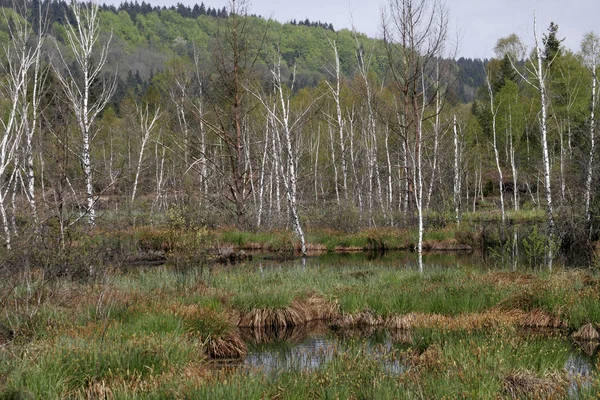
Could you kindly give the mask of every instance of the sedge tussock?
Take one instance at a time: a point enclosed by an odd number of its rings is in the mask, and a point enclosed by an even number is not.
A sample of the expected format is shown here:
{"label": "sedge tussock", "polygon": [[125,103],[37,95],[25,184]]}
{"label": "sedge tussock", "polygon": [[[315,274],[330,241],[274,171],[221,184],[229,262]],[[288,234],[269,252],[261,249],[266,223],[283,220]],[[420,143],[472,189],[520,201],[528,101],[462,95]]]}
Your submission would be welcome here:
{"label": "sedge tussock", "polygon": [[553,398],[561,398],[565,396],[565,388],[568,382],[563,376],[557,373],[549,374],[541,378],[527,371],[520,371],[511,374],[505,377],[502,384],[504,394],[513,399],[530,398],[548,399]]}
{"label": "sedge tussock", "polygon": [[559,318],[551,315],[541,310],[534,310],[524,314],[520,321],[521,323],[520,325],[524,327],[543,328],[565,328],[567,327],[566,323]]}
{"label": "sedge tussock", "polygon": [[496,286],[515,286],[513,285],[523,286],[531,284],[535,280],[535,276],[531,274],[518,272],[506,271],[495,271],[487,274],[483,277],[484,282]]}
{"label": "sedge tussock", "polygon": [[415,351],[409,359],[410,364],[413,366],[425,369],[426,370],[431,370],[436,371],[441,369],[443,356],[443,352],[437,344],[430,346],[422,352]]}
{"label": "sedge tussock", "polygon": [[482,330],[513,327],[556,328],[566,328],[566,324],[558,318],[539,310],[527,312],[517,309],[510,310],[493,309],[479,313],[466,313],[453,316],[448,316],[439,314],[417,313],[411,313],[403,315],[394,315],[383,318],[368,310],[353,314],[344,314],[332,320],[331,324],[332,328],[341,329],[362,326],[378,326],[382,325],[389,329],[398,330],[408,330],[416,328],[442,329],[449,330]]}
{"label": "sedge tussock", "polygon": [[364,326],[376,326],[383,325],[385,321],[381,316],[377,316],[373,311],[369,310],[364,310],[360,312],[355,314],[344,314],[339,316],[332,321],[331,326],[337,329],[343,329]]}
{"label": "sedge tussock", "polygon": [[399,330],[409,330],[415,327],[415,323],[417,319],[417,314],[413,313],[403,315],[397,315],[389,316],[385,321],[385,327],[390,329]]}
{"label": "sedge tussock", "polygon": [[585,341],[597,341],[600,339],[600,335],[596,328],[595,328],[593,324],[589,323],[585,325],[572,335],[573,338]]}
{"label": "sedge tussock", "polygon": [[574,341],[581,349],[584,353],[591,357],[594,356],[597,352],[600,346],[600,342],[599,341],[595,341],[585,340],[575,339]]}
{"label": "sedge tussock", "polygon": [[248,328],[273,327],[291,327],[301,325],[311,321],[324,320],[328,320],[334,318],[339,312],[339,305],[335,302],[330,302],[318,296],[312,296],[305,300],[296,300],[288,307],[281,309],[276,309],[264,308],[251,310],[250,312],[241,314],[238,322],[238,326]]}
{"label": "sedge tussock", "polygon": [[244,341],[236,334],[230,334],[224,337],[210,337],[207,342],[207,354],[214,359],[244,359],[247,354],[247,347]]}
{"label": "sedge tussock", "polygon": [[326,334],[328,330],[327,325],[321,321],[312,321],[305,324],[296,326],[280,327],[245,328],[241,328],[241,336],[244,341],[256,344],[273,343],[279,343],[283,342],[290,343],[301,343],[307,336],[312,335]]}

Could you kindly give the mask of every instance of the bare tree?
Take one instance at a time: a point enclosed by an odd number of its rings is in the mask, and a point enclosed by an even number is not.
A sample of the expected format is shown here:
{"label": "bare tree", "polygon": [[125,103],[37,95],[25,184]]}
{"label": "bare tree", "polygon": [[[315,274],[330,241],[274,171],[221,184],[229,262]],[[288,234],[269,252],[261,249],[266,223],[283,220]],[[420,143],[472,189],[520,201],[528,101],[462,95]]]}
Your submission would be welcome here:
{"label": "bare tree", "polygon": [[307,115],[317,99],[313,100],[303,111],[293,115],[290,102],[295,83],[296,69],[293,69],[292,78],[289,89],[286,90],[281,71],[281,56],[278,51],[277,59],[271,71],[275,99],[267,99],[255,90],[253,93],[267,111],[269,115],[276,124],[277,128],[273,132],[276,142],[274,157],[278,159],[279,170],[282,180],[293,226],[300,240],[302,255],[307,256],[305,235],[299,215],[297,195],[298,167],[298,156],[293,144],[299,132],[301,125],[306,119]]}
{"label": "bare tree", "polygon": [[[19,7],[14,7],[14,11],[3,10],[3,17],[8,21],[9,35],[10,39],[3,47],[3,62],[6,78],[2,81],[0,88],[8,106],[1,121],[0,140],[0,213],[4,229],[5,241],[7,248],[11,248],[11,239],[10,224],[6,209],[5,203],[8,192],[12,186],[13,192],[13,215],[19,164],[19,156],[18,152],[21,141],[25,135],[25,160],[27,172],[27,191],[34,218],[37,224],[37,214],[34,194],[33,171],[33,159],[32,142],[39,110],[39,92],[40,62],[43,39],[39,36],[31,43],[33,32],[25,17],[27,10]],[[7,173],[12,166],[12,173],[7,181]],[[9,16],[7,12],[14,13]]]}
{"label": "bare tree", "polygon": [[136,171],[131,198],[131,202],[134,203],[141,169],[144,158],[144,152],[151,134],[155,127],[156,123],[160,117],[160,107],[156,107],[151,113],[149,110],[149,106],[146,102],[145,108],[143,104],[136,104],[136,108],[141,137],[140,136],[141,144]]}
{"label": "bare tree", "polygon": [[247,227],[247,201],[251,194],[252,185],[247,160],[247,127],[246,118],[248,111],[247,88],[255,69],[255,65],[263,45],[266,31],[258,32],[253,30],[252,24],[248,23],[247,8],[247,0],[231,0],[229,16],[218,29],[224,28],[213,43],[213,52],[212,57],[214,72],[210,77],[211,84],[206,93],[213,120],[202,118],[207,128],[217,135],[222,142],[228,169],[223,171],[223,179],[229,190],[224,194],[234,207],[237,226],[243,229]]}
{"label": "bare tree", "polygon": [[595,110],[596,110],[598,98],[598,87],[597,66],[600,59],[600,39],[594,32],[587,32],[584,37],[581,44],[581,52],[586,66],[590,71],[592,78],[591,96],[589,129],[590,145],[586,175],[584,199],[586,219],[588,224],[591,222],[591,215],[590,208],[592,185],[593,172],[596,146],[595,140],[596,120]]}
{"label": "bare tree", "polygon": [[501,169],[497,140],[497,118],[500,105],[495,103],[495,98],[490,79],[489,74],[486,68],[486,80],[489,98],[490,98],[490,111],[492,115],[492,144],[494,152],[495,160],[499,178],[499,183],[500,202],[502,223],[504,223],[506,218],[505,212],[504,189],[502,167]]}
{"label": "bare tree", "polygon": [[[103,110],[114,93],[116,88],[116,81],[115,77],[105,79],[101,74],[102,70],[106,63],[112,34],[104,44],[100,44],[99,7],[96,3],[82,3],[72,0],[71,5],[75,23],[66,27],[67,41],[79,71],[72,70],[57,44],[59,62],[53,65],[54,69],[76,118],[82,138],[82,144],[80,159],[84,175],[87,206],[88,221],[91,226],[95,226],[96,218],[92,166],[90,152],[92,140],[95,132],[94,123],[99,114]],[[92,88],[98,80],[102,81],[101,89],[92,97]]]}
{"label": "bare tree", "polygon": [[[336,42],[330,40],[330,46],[332,47],[334,54],[334,61],[332,65],[332,70],[328,71],[334,78],[334,84],[332,84],[328,81],[325,82],[329,88],[330,92],[335,104],[336,110],[335,118],[327,114],[328,119],[331,121],[335,121],[334,124],[338,130],[339,137],[340,153],[344,194],[345,201],[348,202],[348,176],[346,142],[344,130],[346,122],[342,114],[341,99],[341,80],[340,61]],[[338,193],[337,186],[337,178],[336,181],[336,193]],[[334,150],[332,147],[332,154],[334,157]],[[339,204],[339,194],[338,196],[338,206]],[[336,176],[337,174],[337,167],[336,169]]]}
{"label": "bare tree", "polygon": [[389,15],[384,15],[383,28],[384,40],[387,50],[392,82],[398,92],[400,101],[399,132],[410,155],[406,169],[411,171],[413,197],[418,218],[418,242],[417,246],[419,270],[423,271],[422,251],[423,247],[423,170],[422,166],[423,128],[425,120],[436,114],[437,110],[432,113],[427,113],[428,106],[435,101],[438,88],[431,84],[431,78],[435,71],[436,58],[442,55],[448,32],[448,12],[440,0],[390,0],[388,5]]}

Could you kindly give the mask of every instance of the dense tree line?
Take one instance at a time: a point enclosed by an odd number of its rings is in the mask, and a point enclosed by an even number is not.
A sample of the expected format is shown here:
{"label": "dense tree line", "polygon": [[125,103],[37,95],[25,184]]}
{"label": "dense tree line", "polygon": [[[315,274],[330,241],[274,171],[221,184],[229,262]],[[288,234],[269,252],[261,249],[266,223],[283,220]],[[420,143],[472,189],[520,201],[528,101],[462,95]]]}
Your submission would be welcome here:
{"label": "dense tree line", "polygon": [[[282,24],[249,15],[244,2],[233,1],[229,9],[213,12],[203,6],[158,8],[145,3],[125,3],[116,8],[84,3],[28,2],[6,8],[0,19],[0,39],[4,45],[2,79],[2,141],[0,145],[0,210],[5,244],[27,231],[36,237],[63,243],[71,227],[98,223],[95,215],[124,215],[150,223],[171,210],[183,210],[188,222],[209,225],[234,224],[243,229],[293,228],[302,239],[306,227],[326,226],[349,230],[370,226],[420,226],[419,232],[436,223],[460,223],[463,212],[496,209],[504,222],[507,209],[548,209],[549,247],[595,237],[598,191],[596,174],[597,36],[588,34],[577,53],[562,47],[557,24],[552,24],[533,50],[526,49],[516,35],[498,39],[495,59],[454,61],[447,38],[447,11],[438,0],[393,0],[387,10],[401,26],[419,23],[415,12],[429,13],[438,25],[411,31],[387,22],[382,41],[320,23]],[[573,225],[570,230],[554,228],[565,221]]]}

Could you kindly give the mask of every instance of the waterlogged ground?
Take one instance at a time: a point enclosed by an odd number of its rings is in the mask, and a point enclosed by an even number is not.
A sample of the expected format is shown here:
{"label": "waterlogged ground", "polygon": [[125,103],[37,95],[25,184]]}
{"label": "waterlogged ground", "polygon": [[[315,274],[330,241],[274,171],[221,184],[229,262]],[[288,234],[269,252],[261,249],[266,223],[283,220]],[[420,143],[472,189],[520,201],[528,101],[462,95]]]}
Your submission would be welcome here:
{"label": "waterlogged ground", "polygon": [[600,391],[597,329],[600,322],[600,279],[594,270],[505,268],[472,255],[428,254],[424,274],[417,273],[413,253],[389,253],[382,255],[357,253],[341,255],[326,254],[303,261],[297,259],[282,261],[271,255],[254,255],[253,260],[242,264],[179,269],[171,266],[134,269],[126,272],[112,272],[93,282],[48,281],[33,273],[27,283],[15,280],[2,287],[4,313],[0,317],[0,398],[379,398],[595,398]]}

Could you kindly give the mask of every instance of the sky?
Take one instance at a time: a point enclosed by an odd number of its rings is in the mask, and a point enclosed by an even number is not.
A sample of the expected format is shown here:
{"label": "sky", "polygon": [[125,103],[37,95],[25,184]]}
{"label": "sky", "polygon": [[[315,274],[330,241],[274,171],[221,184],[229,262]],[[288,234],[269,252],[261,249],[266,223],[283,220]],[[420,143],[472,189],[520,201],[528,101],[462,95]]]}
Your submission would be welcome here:
{"label": "sky", "polygon": [[[498,39],[516,33],[526,45],[533,45],[533,24],[534,0],[444,0],[450,15],[451,38],[454,43],[459,37],[458,57],[481,58],[489,58],[494,56],[493,49]],[[292,19],[318,21],[332,23],[335,29],[350,28],[355,27],[357,31],[364,33],[371,37],[381,37],[381,10],[388,0],[250,0],[249,13],[285,22]],[[581,39],[586,32],[594,31],[600,35],[600,0],[538,0],[538,31],[541,36],[552,21],[559,25],[559,38],[565,38],[564,46],[575,52],[579,50]],[[153,5],[172,5],[179,2],[190,5],[203,2],[208,7],[216,7],[220,9],[228,4],[228,0],[145,0]]]}

